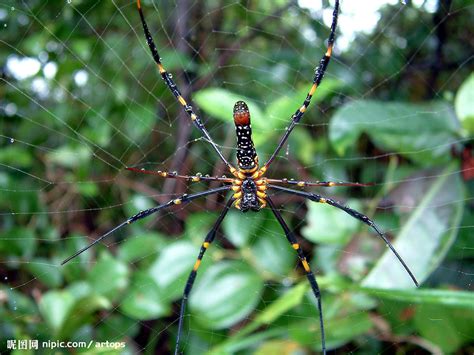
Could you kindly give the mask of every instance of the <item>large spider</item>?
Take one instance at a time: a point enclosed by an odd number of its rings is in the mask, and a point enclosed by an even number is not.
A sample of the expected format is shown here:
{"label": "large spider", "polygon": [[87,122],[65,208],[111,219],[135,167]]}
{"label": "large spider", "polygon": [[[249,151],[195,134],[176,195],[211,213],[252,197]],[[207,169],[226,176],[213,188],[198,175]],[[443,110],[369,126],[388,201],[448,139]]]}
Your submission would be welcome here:
{"label": "large spider", "polygon": [[197,259],[185,285],[181,304],[175,350],[175,354],[180,353],[180,342],[186,305],[204,254],[214,240],[218,229],[230,208],[234,207],[242,212],[252,211],[257,212],[268,206],[280,224],[292,248],[296,251],[317,301],[321,331],[322,353],[326,353],[324,325],[319,286],[307,260],[295,236],[286,223],[267,192],[269,189],[303,197],[315,202],[328,204],[342,210],[371,227],[393,252],[414,282],[418,286],[416,278],[390,242],[372,220],[363,214],[334,200],[314,193],[292,189],[279,185],[294,185],[298,187],[313,186],[368,186],[364,184],[339,182],[312,182],[283,179],[272,179],[265,176],[268,169],[309,106],[312,98],[323,78],[332,53],[339,10],[339,0],[335,2],[327,49],[315,70],[312,85],[303,103],[292,116],[290,122],[273,153],[265,164],[260,167],[257,154],[253,143],[249,109],[245,102],[239,101],[234,105],[233,114],[237,138],[237,168],[227,161],[209,134],[200,118],[182,96],[170,73],[165,69],[149,30],[142,11],[140,0],[137,0],[137,6],[149,48],[162,78],[193,123],[213,148],[234,178],[202,176],[198,174],[191,176],[159,171],[149,171],[133,168],[126,169],[147,174],[157,175],[164,178],[184,179],[190,181],[218,181],[225,184],[224,186],[193,194],[184,194],[166,203],[137,213],[126,220],[62,262],[66,263],[119,229],[171,206],[189,202],[198,198],[217,193],[232,190],[232,194],[201,246]]}

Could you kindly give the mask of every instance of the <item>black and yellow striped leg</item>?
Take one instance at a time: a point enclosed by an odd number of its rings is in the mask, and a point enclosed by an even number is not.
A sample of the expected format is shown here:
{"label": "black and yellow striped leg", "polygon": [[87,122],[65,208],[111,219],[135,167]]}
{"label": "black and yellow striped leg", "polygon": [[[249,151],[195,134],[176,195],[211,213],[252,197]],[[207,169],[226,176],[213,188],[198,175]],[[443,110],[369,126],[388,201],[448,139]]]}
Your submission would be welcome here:
{"label": "black and yellow striped leg", "polygon": [[221,186],[223,187],[216,188],[201,192],[193,194],[185,194],[173,199],[166,203],[146,210],[141,211],[134,215],[130,217],[125,221],[111,230],[101,236],[91,243],[63,261],[60,265],[63,265],[78,256],[85,251],[97,244],[116,231],[127,225],[131,224],[163,209],[170,207],[174,205],[178,205],[183,203],[187,203],[195,199],[216,193],[229,190],[232,186]]}
{"label": "black and yellow striped leg", "polygon": [[326,354],[325,335],[323,317],[321,297],[320,290],[317,282],[315,276],[311,270],[308,262],[296,239],[295,235],[291,231],[278,210],[276,208],[272,200],[267,195],[266,200],[270,208],[283,229],[287,239],[293,248],[297,253],[301,263],[306,273],[307,278],[309,282],[314,295],[316,298],[318,306],[320,326],[321,331],[322,351],[323,354]]}
{"label": "black and yellow striped leg", "polygon": [[291,121],[285,132],[278,143],[277,147],[263,167],[266,170],[273,161],[285,143],[295,126],[301,119],[309,105],[315,92],[322,81],[329,62],[332,54],[338,17],[339,9],[339,0],[336,0],[333,12],[333,17],[330,32],[328,39],[328,45],[326,53],[322,57],[318,66],[316,67],[312,85],[302,106],[298,108],[291,118]]}
{"label": "black and yellow striped leg", "polygon": [[191,271],[186,283],[181,304],[179,319],[178,331],[176,341],[175,351],[175,355],[179,354],[179,348],[182,331],[184,320],[185,311],[187,303],[188,298],[194,283],[197,273],[199,267],[202,259],[206,251],[215,238],[217,231],[226,215],[229,210],[234,202],[234,198],[230,198],[226,205],[224,209],[220,214],[209,233],[208,233],[201,246],[199,254],[195,263],[192,271]]}
{"label": "black and yellow striped leg", "polygon": [[279,186],[269,184],[268,187],[273,189],[295,195],[301,196],[307,198],[312,201],[320,203],[325,203],[344,211],[353,217],[361,221],[372,228],[378,235],[386,244],[397,258],[408,274],[416,286],[418,287],[419,283],[412,272],[390,242],[375,223],[369,218],[365,215],[332,199],[323,197],[320,195],[308,192],[296,190],[291,189]]}
{"label": "black and yellow striped leg", "polygon": [[188,104],[181,94],[181,92],[172,78],[172,74],[166,71],[162,63],[156,46],[154,42],[146,22],[141,6],[140,0],[137,0],[137,6],[147,42],[153,58],[158,67],[159,73],[169,89],[191,119],[194,125],[198,128],[209,143],[210,143],[221,159],[231,171],[236,170],[226,159],[210,136],[199,116],[194,111],[191,105]]}

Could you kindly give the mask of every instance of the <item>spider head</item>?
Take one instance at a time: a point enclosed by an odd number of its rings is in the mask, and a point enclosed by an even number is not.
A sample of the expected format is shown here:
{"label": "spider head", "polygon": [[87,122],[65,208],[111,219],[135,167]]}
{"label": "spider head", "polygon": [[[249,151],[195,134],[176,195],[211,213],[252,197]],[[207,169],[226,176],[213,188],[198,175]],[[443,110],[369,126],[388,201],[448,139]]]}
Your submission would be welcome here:
{"label": "spider head", "polygon": [[237,141],[237,159],[240,169],[242,169],[244,173],[253,173],[258,167],[258,159],[252,139],[252,134],[249,109],[246,103],[242,101],[237,101],[234,106],[233,113],[234,122],[236,127]]}
{"label": "spider head", "polygon": [[255,183],[252,179],[248,178],[243,181],[241,188],[242,194],[240,205],[240,209],[242,212],[246,212],[250,210],[255,211],[259,211],[261,207],[258,200],[257,195],[257,187]]}

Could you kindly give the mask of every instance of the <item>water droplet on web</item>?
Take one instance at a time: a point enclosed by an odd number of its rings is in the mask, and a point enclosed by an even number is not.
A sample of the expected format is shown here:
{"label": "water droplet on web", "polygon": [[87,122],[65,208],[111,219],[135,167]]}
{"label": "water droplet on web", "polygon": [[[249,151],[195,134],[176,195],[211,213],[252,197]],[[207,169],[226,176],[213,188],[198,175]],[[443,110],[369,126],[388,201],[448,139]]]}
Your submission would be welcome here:
{"label": "water droplet on web", "polygon": [[4,280],[8,280],[8,277],[6,276],[5,275]]}
{"label": "water droplet on web", "polygon": [[5,29],[7,26],[6,22],[3,26]]}
{"label": "water droplet on web", "polygon": [[10,138],[10,143],[14,143],[15,142],[14,138]]}
{"label": "water droplet on web", "polygon": [[407,1],[405,0],[401,0],[401,3],[404,5],[408,4],[407,3]]}
{"label": "water droplet on web", "polygon": [[15,7],[13,5],[11,8],[11,11],[14,11],[15,9]]}
{"label": "water droplet on web", "polygon": [[67,0],[67,3],[70,4],[72,3],[72,0]]}
{"label": "water droplet on web", "polygon": [[15,312],[17,310],[17,306],[14,306],[13,309]]}

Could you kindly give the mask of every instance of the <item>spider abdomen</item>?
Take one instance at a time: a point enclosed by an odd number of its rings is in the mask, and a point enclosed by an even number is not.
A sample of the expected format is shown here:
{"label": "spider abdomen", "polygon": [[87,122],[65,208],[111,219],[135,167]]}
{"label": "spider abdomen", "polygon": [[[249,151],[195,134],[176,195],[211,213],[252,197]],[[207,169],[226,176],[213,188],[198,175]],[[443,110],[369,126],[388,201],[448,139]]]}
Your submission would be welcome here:
{"label": "spider abdomen", "polygon": [[254,173],[258,168],[258,158],[252,138],[252,133],[250,119],[250,113],[247,104],[241,100],[235,103],[233,111],[234,122],[236,127],[237,143],[237,161],[240,169],[245,173]]}

